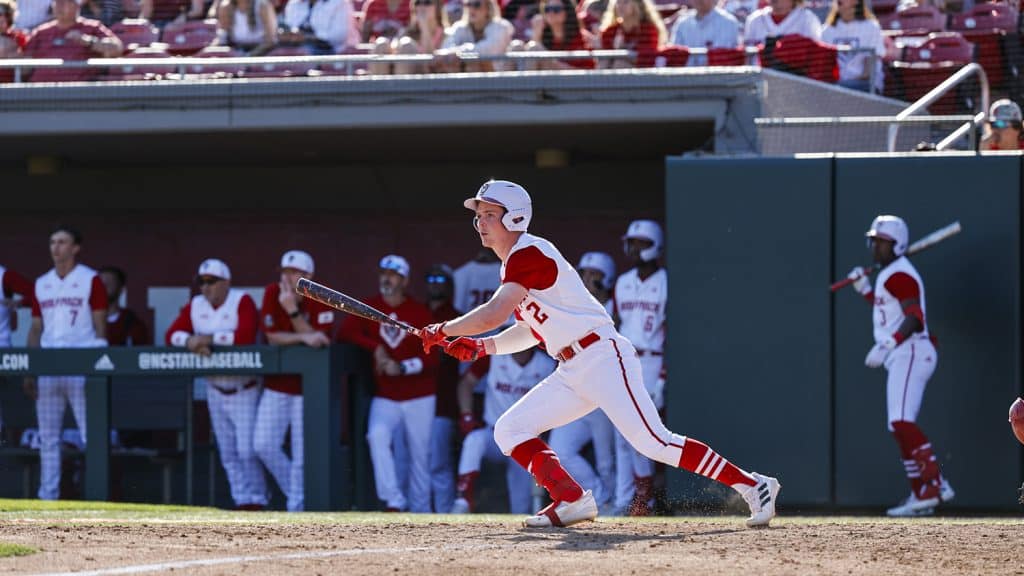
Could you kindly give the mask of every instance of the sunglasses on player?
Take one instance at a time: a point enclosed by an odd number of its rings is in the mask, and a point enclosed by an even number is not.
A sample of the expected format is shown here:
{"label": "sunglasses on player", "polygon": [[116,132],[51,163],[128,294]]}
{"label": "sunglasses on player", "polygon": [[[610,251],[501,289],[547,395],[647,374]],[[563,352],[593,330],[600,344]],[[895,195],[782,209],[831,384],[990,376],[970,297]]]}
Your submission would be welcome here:
{"label": "sunglasses on player", "polygon": [[426,278],[427,283],[434,284],[442,284],[448,282],[448,277],[441,275],[428,275]]}
{"label": "sunglasses on player", "polygon": [[203,277],[196,280],[200,286],[204,286],[213,285],[222,280],[222,279],[214,277]]}
{"label": "sunglasses on player", "polygon": [[482,8],[483,2],[479,0],[473,0],[471,1],[463,2],[463,7],[477,9]]}
{"label": "sunglasses on player", "polygon": [[1018,129],[1018,130],[1022,128],[1022,123],[1016,121],[998,120],[990,121],[991,126],[996,129],[1005,129],[1011,127]]}

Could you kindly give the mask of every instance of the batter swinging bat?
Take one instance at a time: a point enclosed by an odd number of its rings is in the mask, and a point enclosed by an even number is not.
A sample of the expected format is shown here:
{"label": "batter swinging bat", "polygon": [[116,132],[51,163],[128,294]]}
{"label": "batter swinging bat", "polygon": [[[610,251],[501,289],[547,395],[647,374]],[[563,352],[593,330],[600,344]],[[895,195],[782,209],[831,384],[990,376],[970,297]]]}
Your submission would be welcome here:
{"label": "batter swinging bat", "polygon": [[396,327],[419,338],[420,330],[402,321],[395,319],[372,307],[358,300],[340,292],[305,278],[300,278],[295,287],[296,293],[338,310],[344,312],[380,323]]}
{"label": "batter swinging bat", "polygon": [[[912,255],[936,244],[960,232],[962,228],[958,220],[951,224],[935,231],[920,239],[909,246],[905,255]],[[854,282],[856,279],[845,278],[829,286],[830,290],[834,292],[843,287]],[[878,269],[879,264],[875,263],[865,269],[865,275],[870,275],[870,273]]]}

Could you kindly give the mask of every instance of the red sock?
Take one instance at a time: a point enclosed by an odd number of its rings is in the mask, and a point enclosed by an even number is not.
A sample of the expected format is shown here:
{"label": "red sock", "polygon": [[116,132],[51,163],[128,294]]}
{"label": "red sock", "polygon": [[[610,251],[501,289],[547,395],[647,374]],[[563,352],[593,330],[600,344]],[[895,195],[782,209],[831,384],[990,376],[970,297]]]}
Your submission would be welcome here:
{"label": "red sock", "polygon": [[583,494],[582,488],[561,465],[557,456],[544,441],[539,438],[535,438],[522,443],[514,448],[511,454],[513,459],[534,476],[538,484],[544,487],[554,502],[573,502],[579,499]]}
{"label": "red sock", "polygon": [[757,484],[756,480],[749,474],[733,464],[700,441],[686,437],[678,467],[704,476],[730,486],[738,484],[753,486]]}
{"label": "red sock", "polygon": [[468,502],[470,512],[474,511],[474,486],[476,478],[479,476],[479,472],[469,472],[458,476],[457,483],[457,496],[464,499]]}
{"label": "red sock", "polygon": [[925,435],[915,423],[907,421],[892,421],[893,434],[899,446],[904,463],[907,476],[913,493],[922,499],[932,497],[938,494],[941,480],[938,466],[929,441]]}

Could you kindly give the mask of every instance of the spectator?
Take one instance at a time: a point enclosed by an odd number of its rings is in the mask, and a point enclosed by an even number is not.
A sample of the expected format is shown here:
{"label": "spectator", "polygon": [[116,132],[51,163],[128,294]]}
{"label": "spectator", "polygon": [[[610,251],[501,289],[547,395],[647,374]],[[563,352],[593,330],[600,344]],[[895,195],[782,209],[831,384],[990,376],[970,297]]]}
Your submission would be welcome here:
{"label": "spectator", "polygon": [[602,20],[607,7],[608,0],[584,0],[578,12],[578,16],[581,26],[581,31],[588,46],[594,46],[595,41],[594,38],[600,36],[600,29]]}
{"label": "spectator", "polygon": [[[425,353],[418,339],[397,328],[380,324],[355,316],[348,316],[342,324],[338,339],[352,343],[372,352],[376,377],[376,390],[370,406],[367,436],[374,473],[377,494],[389,511],[409,510],[413,512],[430,512],[430,476],[429,463],[430,435],[435,413],[435,397],[438,358],[437,353]],[[379,295],[369,298],[366,303],[386,314],[415,326],[425,326],[431,322],[432,315],[429,309],[406,294],[410,270],[408,262],[401,256],[387,255],[379,263]],[[396,464],[392,449],[394,436],[404,430],[408,447],[409,467],[409,487],[406,494],[401,489],[395,472]]]}
{"label": "spectator", "polygon": [[[601,26],[600,49],[624,49],[636,52],[635,67],[653,67],[658,52],[666,42],[667,33],[662,19],[658,11],[650,0],[610,0]],[[606,60],[601,62],[603,67],[630,67],[635,65],[626,60]]]}
{"label": "spectator", "polygon": [[1022,110],[1014,101],[1007,99],[999,99],[990,106],[989,116],[986,121],[983,137],[980,144],[981,151],[1002,150],[1021,150],[1020,140],[1022,129]]}
{"label": "spectator", "polygon": [[280,36],[280,40],[283,44],[304,46],[313,54],[322,55],[342,52],[348,47],[357,45],[359,38],[359,33],[356,27],[352,0],[287,0],[282,21],[285,31]]}
{"label": "spectator", "polygon": [[[211,425],[236,508],[240,510],[261,510],[267,503],[264,473],[254,449],[254,424],[260,395],[259,378],[247,375],[198,377],[195,382],[205,385]],[[251,345],[256,342],[258,313],[251,297],[240,290],[231,287],[231,272],[223,261],[211,258],[203,261],[199,266],[197,280],[200,291],[183,308],[166,332],[166,343],[172,346],[183,347],[196,354],[210,357],[214,346],[234,346]]]}
{"label": "spectator", "polygon": [[182,22],[186,20],[196,20],[204,17],[204,5],[203,0],[140,0],[139,7],[139,18],[148,20],[162,30],[170,22]]}
{"label": "spectator", "polygon": [[501,17],[501,12],[496,0],[463,0],[463,17],[446,31],[446,38],[437,54],[442,58],[441,65],[445,70],[458,71],[460,67],[467,71],[491,71],[497,69],[489,60],[460,66],[459,54],[468,53],[484,56],[497,56],[505,54],[512,39],[513,25]]}
{"label": "spectator", "polygon": [[[550,50],[554,51],[571,50],[584,50],[588,49],[581,30],[581,26],[575,10],[575,3],[571,0],[541,0],[540,8],[541,13],[535,15],[531,22],[532,29],[531,36],[532,40],[526,46],[528,50]],[[592,59],[552,60],[539,62],[538,67],[545,69],[570,69],[574,68],[591,69],[595,67],[595,63]]]}
{"label": "spectator", "polygon": [[[26,35],[24,31],[13,28],[17,12],[17,5],[15,0],[0,0],[0,58],[12,58],[19,57],[27,39]],[[8,74],[10,71],[2,71],[0,74]]]}
{"label": "spectator", "polygon": [[[447,513],[453,506],[455,495],[454,436],[458,414],[457,388],[459,377],[459,361],[448,355],[441,355],[437,379],[435,414],[431,434],[430,463],[433,510],[437,513]],[[452,304],[453,284],[451,268],[444,264],[434,264],[426,275],[427,305],[433,316],[433,322],[441,322],[456,318],[459,314]]]}
{"label": "spectator", "polygon": [[[105,289],[96,271],[77,262],[82,243],[81,233],[66,226],[59,226],[50,234],[49,247],[54,267],[35,281],[32,300],[32,323],[28,333],[27,346],[31,348],[86,348],[105,347],[107,299]],[[59,496],[61,469],[61,437],[66,405],[70,404],[83,444],[87,442],[85,376],[29,376],[24,381],[25,391],[35,400],[40,442],[40,482],[38,497],[44,500],[56,500]],[[57,7],[58,15],[65,7]]]}
{"label": "spectator", "polygon": [[[833,45],[846,45],[858,52],[842,52],[838,53],[839,67],[839,85],[866,92],[873,91],[878,93],[882,92],[883,82],[883,67],[881,58],[885,55],[886,49],[880,25],[865,0],[833,0],[831,11],[826,18],[821,34],[823,41]],[[874,68],[874,85],[871,81],[871,72]]]}
{"label": "spectator", "polygon": [[218,15],[217,44],[228,45],[252,56],[264,55],[277,45],[277,17],[272,4],[267,0],[227,0],[221,4]]}
{"label": "spectator", "polygon": [[749,16],[761,6],[761,0],[725,0],[721,3],[720,7],[734,16],[741,24],[745,22]]}
{"label": "spectator", "polygon": [[[286,509],[291,512],[302,511],[304,507],[304,442],[302,381],[298,375],[267,375],[264,379],[265,388],[257,409],[254,440],[255,451],[275,480],[286,498]],[[266,286],[260,314],[263,319],[264,332],[269,344],[282,346],[299,345],[321,348],[330,344],[335,318],[333,309],[316,301],[304,298],[296,294],[295,287],[300,278],[312,278],[314,273],[314,260],[308,253],[292,249],[281,257],[279,281]],[[290,428],[290,457],[281,447]]]}
{"label": "spectator", "polygon": [[[736,48],[742,46],[741,25],[732,14],[716,6],[716,0],[693,0],[693,10],[689,10],[682,14],[676,22],[671,33],[671,44],[692,48]],[[708,66],[707,56],[702,54],[691,54],[686,62],[690,66]]]}
{"label": "spectator", "polygon": [[[531,509],[532,501],[531,487],[534,483],[530,473],[502,454],[494,439],[494,426],[500,416],[535,386],[555,370],[555,361],[534,347],[519,352],[482,358],[473,364],[458,384],[459,405],[461,412],[459,427],[464,439],[460,455],[457,497],[451,512],[459,514],[470,513],[476,509],[475,486],[484,459],[505,465],[510,514],[525,514]],[[477,422],[473,414],[473,390],[479,381],[486,378],[484,400],[484,423]]]}
{"label": "spectator", "polygon": [[125,273],[120,268],[112,266],[106,266],[99,269],[99,275],[106,291],[108,304],[106,320],[107,324],[107,340],[110,346],[145,346],[152,345],[152,339],[145,321],[140,318],[130,309],[121,307],[120,302],[126,281]]}
{"label": "spectator", "polygon": [[[83,18],[79,14],[79,4],[74,0],[53,0],[55,19],[39,26],[33,30],[25,46],[25,54],[32,58],[58,58],[69,61],[82,61],[96,56],[107,57],[118,57],[124,52],[122,42],[107,28],[99,21]],[[84,68],[42,68],[34,71],[30,79],[35,82],[82,81],[90,79],[96,74],[95,70]]]}
{"label": "spectator", "polygon": [[84,17],[101,21],[106,26],[110,26],[122,19],[123,8],[121,0],[83,0],[81,11]]}
{"label": "spectator", "polygon": [[745,23],[744,40],[749,45],[755,45],[764,43],[766,39],[795,34],[816,40],[821,38],[821,25],[817,16],[809,9],[803,6],[804,0],[771,0],[769,6],[759,9],[749,16]]}
{"label": "spectator", "polygon": [[364,13],[362,31],[362,41],[367,42],[374,42],[379,39],[390,41],[397,38],[399,33],[410,24],[412,0],[369,0],[363,7]]}
{"label": "spectator", "polygon": [[[449,24],[443,0],[412,0],[413,10],[409,24],[400,34],[399,39],[389,42],[378,42],[375,46],[375,54],[398,54],[403,55],[432,54],[441,48],[445,37],[445,32]],[[367,65],[371,74],[387,74],[393,70],[395,74],[411,74],[435,71],[436,67],[431,64],[407,63],[396,63],[392,64],[374,62]]]}
{"label": "spectator", "polygon": [[54,17],[51,8],[52,0],[21,0],[21,2],[15,2],[11,0],[9,6],[12,13],[13,23],[13,28],[22,31],[30,31],[45,22],[49,21]]}
{"label": "spectator", "polygon": [[538,0],[506,0],[508,1],[499,3],[502,9],[502,17],[507,21],[511,23],[513,27],[513,40],[517,40],[523,42],[530,40],[531,24],[533,19],[539,12],[539,4]]}

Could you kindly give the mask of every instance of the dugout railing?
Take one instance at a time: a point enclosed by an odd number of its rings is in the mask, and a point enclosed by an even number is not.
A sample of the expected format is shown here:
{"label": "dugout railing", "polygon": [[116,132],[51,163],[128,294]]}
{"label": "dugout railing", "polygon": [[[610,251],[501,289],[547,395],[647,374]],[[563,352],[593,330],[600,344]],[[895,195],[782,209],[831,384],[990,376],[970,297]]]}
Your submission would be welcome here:
{"label": "dugout railing", "polygon": [[[248,346],[218,349],[207,357],[168,347],[122,347],[73,349],[9,348],[0,353],[0,375],[11,381],[27,375],[81,375],[86,377],[86,430],[84,499],[102,501],[110,499],[111,446],[110,441],[112,380],[121,377],[191,377],[211,375],[250,375],[293,374],[301,376],[303,383],[305,509],[309,511],[343,510],[371,499],[370,488],[355,471],[361,467],[356,463],[367,461],[367,449],[362,437],[365,430],[366,409],[372,378],[365,353],[351,345],[335,345],[324,350],[304,347]],[[186,503],[191,503],[193,476],[192,417],[187,418],[185,450]],[[191,410],[193,386],[186,386],[187,397],[181,398],[186,410]]]}

